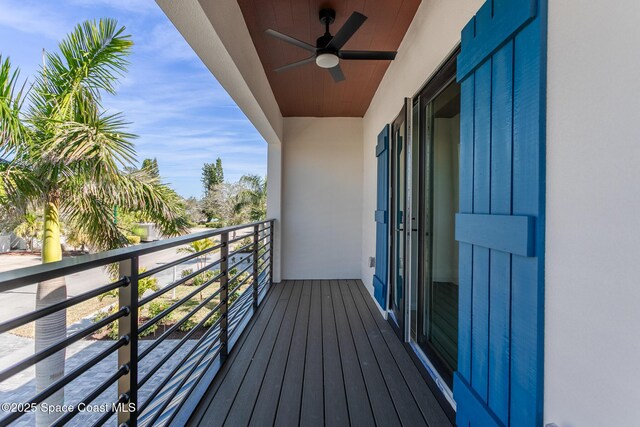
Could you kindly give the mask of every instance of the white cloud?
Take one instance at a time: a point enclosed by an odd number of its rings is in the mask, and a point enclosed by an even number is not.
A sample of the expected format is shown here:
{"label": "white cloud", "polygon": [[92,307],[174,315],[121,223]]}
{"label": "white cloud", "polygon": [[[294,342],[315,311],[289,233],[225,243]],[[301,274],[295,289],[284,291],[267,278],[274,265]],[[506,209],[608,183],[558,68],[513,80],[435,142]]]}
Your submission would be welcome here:
{"label": "white cloud", "polygon": [[168,20],[155,26],[150,33],[140,45],[142,51],[154,54],[165,60],[172,61],[190,61],[194,60],[199,61],[198,57],[174,26]]}
{"label": "white cloud", "polygon": [[36,5],[31,2],[6,0],[0,0],[0,25],[5,26],[24,33],[41,35],[51,39],[60,39],[67,33],[70,27],[61,15],[47,6],[46,3],[42,4]]}
{"label": "white cloud", "polygon": [[159,8],[153,0],[69,0],[68,3],[72,5],[90,8],[105,7],[117,10],[136,13],[147,13],[161,10]]}

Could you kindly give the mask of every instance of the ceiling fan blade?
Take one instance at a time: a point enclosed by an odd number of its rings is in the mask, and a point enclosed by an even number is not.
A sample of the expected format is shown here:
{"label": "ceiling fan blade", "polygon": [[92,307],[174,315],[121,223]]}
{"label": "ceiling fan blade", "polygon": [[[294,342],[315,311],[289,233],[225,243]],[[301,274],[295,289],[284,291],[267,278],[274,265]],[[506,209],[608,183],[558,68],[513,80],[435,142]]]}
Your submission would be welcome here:
{"label": "ceiling fan blade", "polygon": [[315,56],[311,56],[311,57],[286,65],[280,67],[273,70],[273,71],[277,72],[281,72],[312,62],[315,60]]}
{"label": "ceiling fan blade", "polygon": [[364,23],[367,18],[366,16],[355,11],[347,20],[340,30],[339,30],[327,45],[326,48],[337,50],[341,49],[360,27]]}
{"label": "ceiling fan blade", "polygon": [[271,36],[291,44],[296,46],[314,53],[316,52],[316,48],[310,44],[299,40],[287,35],[271,29],[266,29],[265,33]]}
{"label": "ceiling fan blade", "polygon": [[397,52],[387,51],[339,51],[338,54],[339,58],[347,60],[391,60],[395,59]]}
{"label": "ceiling fan blade", "polygon": [[334,67],[328,69],[332,77],[335,82],[339,82],[345,80],[345,77],[343,73],[339,64]]}

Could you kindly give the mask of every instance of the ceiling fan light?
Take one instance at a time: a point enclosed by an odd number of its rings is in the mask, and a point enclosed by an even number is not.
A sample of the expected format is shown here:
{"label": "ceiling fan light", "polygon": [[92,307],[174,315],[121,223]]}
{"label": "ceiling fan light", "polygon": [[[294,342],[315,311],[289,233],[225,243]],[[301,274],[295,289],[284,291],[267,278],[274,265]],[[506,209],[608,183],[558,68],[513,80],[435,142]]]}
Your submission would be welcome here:
{"label": "ceiling fan light", "polygon": [[332,53],[321,53],[316,58],[316,63],[319,67],[328,69],[336,66],[339,64],[339,60],[338,56]]}

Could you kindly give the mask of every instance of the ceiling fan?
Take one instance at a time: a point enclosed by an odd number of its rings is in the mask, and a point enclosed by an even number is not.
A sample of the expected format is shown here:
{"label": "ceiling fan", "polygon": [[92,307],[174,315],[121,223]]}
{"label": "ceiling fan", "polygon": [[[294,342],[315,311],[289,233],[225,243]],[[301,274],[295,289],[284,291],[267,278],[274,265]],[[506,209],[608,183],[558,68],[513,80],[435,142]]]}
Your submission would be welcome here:
{"label": "ceiling fan", "polygon": [[278,73],[315,61],[316,65],[322,68],[328,69],[335,82],[339,82],[345,79],[344,75],[340,67],[340,60],[394,60],[397,52],[383,51],[364,51],[340,50],[368,18],[364,15],[355,11],[335,35],[330,34],[329,27],[335,20],[335,11],[331,9],[322,9],[319,13],[320,22],[326,26],[325,34],[318,38],[315,46],[272,29],[265,30],[267,34],[313,53],[311,57],[274,69]]}

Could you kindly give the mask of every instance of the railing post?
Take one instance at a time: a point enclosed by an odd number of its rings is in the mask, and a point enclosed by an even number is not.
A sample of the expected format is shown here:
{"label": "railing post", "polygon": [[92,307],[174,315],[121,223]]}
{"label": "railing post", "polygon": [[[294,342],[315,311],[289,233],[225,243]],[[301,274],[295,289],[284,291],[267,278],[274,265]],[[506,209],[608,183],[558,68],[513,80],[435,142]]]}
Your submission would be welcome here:
{"label": "railing post", "polygon": [[118,380],[118,396],[127,395],[126,403],[132,404],[133,412],[129,412],[129,405],[122,405],[118,411],[118,425],[125,423],[131,427],[135,427],[137,423],[137,403],[138,381],[137,374],[138,346],[138,281],[139,261],[138,256],[119,262],[119,276],[128,278],[128,284],[119,290],[119,307],[129,307],[129,315],[118,319],[118,336],[129,336],[128,344],[118,349],[118,366],[128,365],[129,372]]}
{"label": "railing post", "polygon": [[228,265],[229,241],[229,232],[224,232],[221,236],[220,261],[220,290],[220,303],[220,358],[221,363],[224,363],[228,354],[228,282],[229,278]]}
{"label": "railing post", "polygon": [[258,249],[259,231],[260,225],[254,225],[253,242],[253,279],[252,291],[253,295],[253,304],[254,312],[257,308],[258,304],[258,287],[259,283],[258,270],[258,258],[259,256]]}
{"label": "railing post", "polygon": [[269,287],[273,286],[273,269],[274,261],[273,257],[274,247],[274,239],[275,235],[274,224],[274,219],[269,222],[269,260]]}

